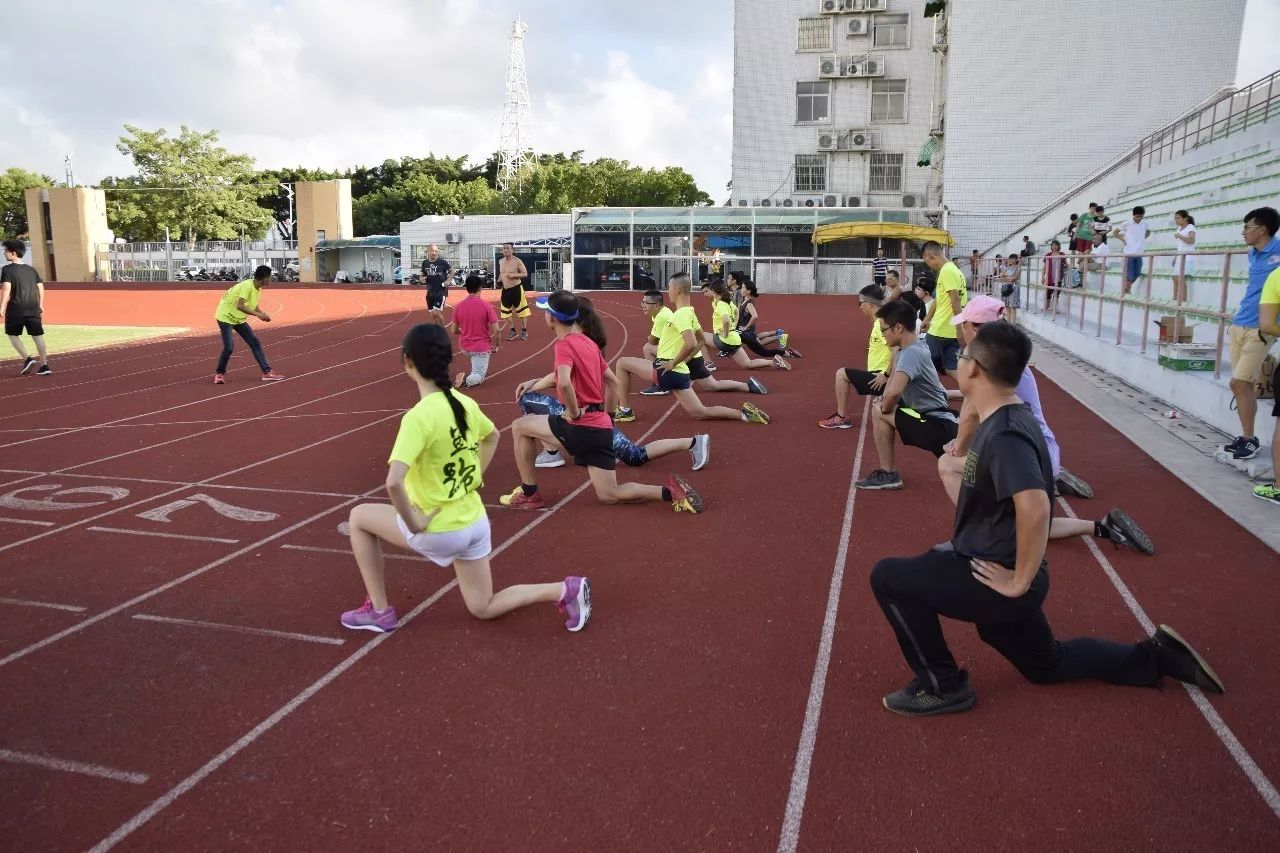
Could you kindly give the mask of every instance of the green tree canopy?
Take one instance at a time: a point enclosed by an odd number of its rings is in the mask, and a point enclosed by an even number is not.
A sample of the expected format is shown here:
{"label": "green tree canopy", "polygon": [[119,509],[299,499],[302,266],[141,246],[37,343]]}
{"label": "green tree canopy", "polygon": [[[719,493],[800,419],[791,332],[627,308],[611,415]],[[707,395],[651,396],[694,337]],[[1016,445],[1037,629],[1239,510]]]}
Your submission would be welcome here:
{"label": "green tree canopy", "polygon": [[0,174],[0,233],[6,239],[18,237],[27,233],[29,227],[26,210],[24,191],[29,188],[53,186],[53,180],[49,177],[17,168],[11,167]]}
{"label": "green tree canopy", "polygon": [[418,174],[392,186],[383,188],[355,199],[353,206],[353,226],[358,234],[398,234],[401,223],[429,214],[442,215],[469,215],[496,212],[498,199],[496,191],[482,178],[477,177],[469,181],[454,181],[442,182],[429,175]]}

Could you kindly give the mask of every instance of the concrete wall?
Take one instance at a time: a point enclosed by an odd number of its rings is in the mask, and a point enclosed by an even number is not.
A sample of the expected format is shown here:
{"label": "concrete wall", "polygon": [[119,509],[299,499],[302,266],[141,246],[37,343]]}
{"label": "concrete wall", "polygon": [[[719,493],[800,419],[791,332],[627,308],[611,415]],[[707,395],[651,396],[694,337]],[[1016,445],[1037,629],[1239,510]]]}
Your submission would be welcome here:
{"label": "concrete wall", "polygon": [[[24,194],[30,226],[32,263],[46,280],[76,281],[92,281],[98,271],[96,247],[112,240],[107,222],[104,191],[98,189],[54,187],[25,190]],[[46,234],[51,234],[52,240],[45,241]],[[46,201],[48,205],[47,221],[45,209]]]}
{"label": "concrete wall", "polygon": [[[922,15],[924,3],[919,0],[888,0],[887,14],[908,14],[910,30],[909,48],[871,48],[871,35],[847,36],[848,20],[859,17],[873,19],[874,15],[829,15],[833,32],[830,50],[798,51],[799,18],[819,16],[820,0],[734,0],[734,71],[732,203],[805,198],[819,193],[795,193],[793,168],[796,154],[818,154],[817,139],[820,132],[867,128],[879,134],[882,153],[903,154],[903,191],[878,194],[869,194],[870,153],[841,152],[828,154],[828,193],[843,198],[851,193],[862,198],[862,206],[900,207],[904,193],[923,197],[930,178],[930,169],[916,167],[918,152],[929,136],[935,91],[935,55],[932,50],[934,23]],[[797,82],[819,82],[819,57],[828,53],[860,55],[869,53],[884,60],[887,72],[883,78],[832,79],[830,120],[814,124],[797,123]],[[907,121],[898,123],[871,123],[870,116],[872,79],[907,79]]]}
{"label": "concrete wall", "polygon": [[408,268],[419,269],[429,244],[437,244],[441,255],[456,267],[492,266],[491,248],[502,243],[569,237],[573,228],[571,214],[538,214],[528,215],[425,216],[410,222],[401,223],[401,263]]}
{"label": "concrete wall", "polygon": [[49,199],[46,191],[41,188],[29,188],[24,191],[24,198],[29,226],[29,253],[31,257],[29,263],[36,268],[42,279],[47,281],[52,280],[49,262],[49,254],[53,247],[49,225],[45,214],[44,203]]}
{"label": "concrete wall", "polygon": [[324,231],[324,239],[349,239],[353,237],[351,193],[351,184],[348,178],[330,181],[310,182],[300,182],[295,185],[296,200],[296,214],[298,225],[298,250],[300,262],[300,281],[317,282],[319,272],[315,249],[318,231]]}
{"label": "concrete wall", "polygon": [[1005,213],[1025,218],[1080,179],[1233,81],[1243,20],[1244,0],[1164,0],[1160,3],[1118,3],[1092,8],[1049,0],[1026,0],[1015,7],[983,0],[955,0],[947,5],[951,16],[946,108],[946,153],[944,203],[954,216],[952,232],[962,246],[984,248],[1018,223],[991,218]]}

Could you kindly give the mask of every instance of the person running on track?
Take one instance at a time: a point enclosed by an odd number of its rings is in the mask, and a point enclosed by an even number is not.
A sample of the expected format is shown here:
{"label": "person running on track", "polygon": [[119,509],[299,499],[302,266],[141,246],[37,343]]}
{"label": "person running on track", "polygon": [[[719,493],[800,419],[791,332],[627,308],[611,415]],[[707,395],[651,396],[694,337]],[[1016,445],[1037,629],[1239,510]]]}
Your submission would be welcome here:
{"label": "person running on track", "polygon": [[455,307],[452,322],[448,328],[458,333],[460,349],[469,356],[471,365],[469,373],[459,372],[454,380],[454,387],[474,387],[482,383],[486,377],[491,354],[499,350],[499,326],[497,316],[492,306],[479,295],[484,281],[477,275],[471,274],[466,277],[465,286],[468,296]]}
{"label": "person running on track", "polygon": [[233,331],[241,337],[249,347],[262,372],[262,382],[279,381],[286,377],[273,371],[266,359],[261,343],[247,322],[247,316],[252,315],[264,322],[271,322],[271,316],[258,309],[261,290],[270,284],[273,271],[269,265],[260,265],[255,270],[253,278],[241,281],[227,290],[218,304],[215,315],[223,346],[217,365],[213,384],[218,385],[224,384],[226,370],[234,348]]}
{"label": "person running on track", "polygon": [[708,284],[705,289],[711,303],[713,332],[704,332],[702,336],[706,347],[713,347],[723,355],[729,355],[739,367],[750,370],[774,367],[778,369],[791,370],[790,366],[781,355],[776,355],[769,359],[750,359],[742,349],[742,337],[736,326],[737,312],[732,303],[732,298],[723,280],[713,279]]}
{"label": "person running on track", "polygon": [[386,596],[383,542],[411,551],[440,566],[453,565],[463,600],[470,613],[480,619],[491,619],[535,603],[556,603],[567,616],[566,629],[577,632],[585,626],[591,613],[590,586],[587,577],[569,576],[562,582],[510,586],[495,593],[490,563],[491,543],[490,525],[479,493],[485,473],[498,446],[500,434],[471,398],[451,390],[448,372],[453,350],[447,332],[437,324],[419,324],[410,329],[403,340],[401,357],[405,372],[417,385],[421,399],[404,414],[390,456],[386,487],[391,504],[371,503],[356,506],[349,515],[351,545],[368,595],[361,607],[340,615],[343,627],[383,633],[397,628],[397,615]]}
{"label": "person running on track", "polygon": [[[731,280],[736,277],[740,291],[746,294],[740,302],[737,323],[743,346],[758,356],[772,358],[778,355],[794,358],[802,357],[798,351],[788,346],[789,335],[782,329],[764,332],[757,332],[758,312],[755,303],[758,297],[757,287],[749,278],[742,274],[732,273]],[[776,343],[777,347],[770,347]]]}
{"label": "person running on track", "polygon": [[[522,482],[511,493],[500,498],[501,505],[514,509],[535,510],[545,506],[536,482],[536,460],[539,444],[573,456],[576,465],[586,467],[598,499],[605,504],[654,502],[669,502],[676,511],[702,512],[702,497],[678,475],[671,474],[665,487],[617,482],[613,424],[605,408],[606,394],[616,394],[617,379],[605,361],[597,342],[604,340],[602,324],[594,309],[572,292],[563,290],[552,293],[546,300],[546,322],[556,336],[554,347],[556,389],[565,408],[565,415],[525,415],[512,423],[516,462]],[[541,380],[531,380],[517,387],[517,399],[538,385]],[[578,329],[592,329],[591,337]]]}
{"label": "person running on track", "polygon": [[451,266],[448,261],[439,256],[439,250],[437,244],[430,244],[427,250],[427,255],[422,265],[422,275],[427,288],[426,300],[428,312],[434,322],[444,326],[444,310],[447,299],[447,282],[451,274]]}
{"label": "person running on track", "polygon": [[824,429],[850,429],[854,422],[846,415],[850,390],[856,390],[861,396],[880,396],[892,375],[892,355],[875,314],[884,303],[884,291],[876,284],[865,286],[859,293],[859,306],[861,313],[871,321],[871,331],[869,336],[866,369],[850,368],[838,368],[835,375],[836,412],[817,424]]}
{"label": "person running on track", "polygon": [[[690,303],[692,283],[687,273],[677,273],[670,278],[668,287],[676,308],[661,330],[656,352],[657,362],[652,366],[638,359],[620,359],[620,368],[633,375],[642,375],[647,368],[659,387],[674,394],[684,410],[696,420],[724,419],[763,424],[769,423],[769,416],[749,402],[738,409],[722,406],[705,406],[692,388],[691,363],[701,351],[701,344],[695,334],[696,316]],[[621,407],[615,411],[614,420],[620,423],[635,421],[634,412],[628,407]],[[627,387],[619,385],[619,405],[625,404]]]}
{"label": "person running on track", "polygon": [[1050,587],[1045,558],[1052,503],[1053,467],[1038,423],[1013,392],[1033,349],[1028,335],[1009,322],[986,324],[968,344],[956,377],[965,396],[978,410],[980,425],[972,443],[957,506],[952,551],[931,550],[914,557],[881,559],[870,573],[870,585],[914,678],[902,689],[883,697],[885,709],[908,717],[963,712],[977,701],[965,670],[960,668],[946,643],[939,616],[976,625],[979,638],[1012,663],[1033,684],[1052,684],[1087,678],[1130,686],[1157,686],[1167,676],[1220,695],[1224,685],[1202,657],[1173,629],[1162,625],[1138,644],[1091,638],[1057,640],[1042,609]]}
{"label": "person running on track", "polygon": [[[1154,554],[1154,547],[1149,537],[1126,512],[1117,508],[1098,521],[1060,516],[1051,519],[1048,536],[1050,540],[1087,536],[1107,539],[1118,547],[1127,546],[1147,555]],[[1035,377],[1029,366],[1024,369],[1014,390],[1017,398],[1027,405],[1044,438],[1058,491],[1090,498],[1093,493],[1089,485],[1060,466],[1060,446],[1044,417]],[[969,449],[979,426],[977,408],[966,399],[962,406],[957,437],[947,445],[945,453],[938,460],[939,476],[953,505],[958,501]],[[1005,307],[1000,300],[984,295],[975,295],[951,322],[963,329],[964,339],[969,340],[989,324],[1004,322]]]}
{"label": "person running on track", "polygon": [[21,339],[24,330],[30,335],[40,358],[36,375],[46,376],[53,374],[48,362],[48,355],[42,322],[45,289],[43,281],[35,268],[21,262],[27,247],[21,240],[7,240],[3,242],[4,257],[8,263],[0,271],[0,317],[11,344],[23,362],[19,375],[25,375],[37,366],[36,359],[30,356]]}
{"label": "person running on track", "polygon": [[512,328],[506,340],[528,340],[528,333],[526,319],[530,314],[523,283],[524,279],[528,277],[528,272],[522,260],[514,255],[514,245],[508,242],[502,245],[502,256],[499,262],[499,281],[501,285],[501,315],[503,319],[512,321]]}

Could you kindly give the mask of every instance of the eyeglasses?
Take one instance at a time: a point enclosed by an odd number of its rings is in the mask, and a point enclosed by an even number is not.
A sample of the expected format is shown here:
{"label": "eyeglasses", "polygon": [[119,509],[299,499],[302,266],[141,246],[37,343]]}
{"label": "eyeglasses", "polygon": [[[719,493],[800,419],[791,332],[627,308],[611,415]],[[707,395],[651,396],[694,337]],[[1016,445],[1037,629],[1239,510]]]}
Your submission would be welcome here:
{"label": "eyeglasses", "polygon": [[985,365],[973,356],[967,353],[967,348],[958,354],[959,359],[971,361],[980,368],[986,371]]}
{"label": "eyeglasses", "polygon": [[1263,226],[1255,222],[1249,222],[1245,223],[1242,230],[1247,231],[1253,229],[1261,229]]}

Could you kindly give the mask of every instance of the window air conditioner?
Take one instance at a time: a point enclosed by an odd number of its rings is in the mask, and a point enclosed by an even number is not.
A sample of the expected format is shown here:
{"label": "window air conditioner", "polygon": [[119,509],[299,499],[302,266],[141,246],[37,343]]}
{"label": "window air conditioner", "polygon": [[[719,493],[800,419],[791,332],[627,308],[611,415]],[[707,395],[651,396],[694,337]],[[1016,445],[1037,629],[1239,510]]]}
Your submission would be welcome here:
{"label": "window air conditioner", "polygon": [[826,195],[823,199],[823,206],[830,207],[839,207],[839,196],[835,195]]}
{"label": "window air conditioner", "polygon": [[878,149],[878,141],[875,134],[865,129],[852,129],[841,135],[839,142],[840,150],[853,151],[870,151]]}
{"label": "window air conditioner", "polygon": [[902,208],[913,208],[917,207],[918,199],[916,195],[907,194],[902,197]]}
{"label": "window air conditioner", "polygon": [[861,63],[862,66],[860,76],[873,77],[881,77],[885,74],[883,59],[869,59]]}
{"label": "window air conditioner", "polygon": [[770,198],[765,198],[760,201],[760,206],[767,208],[772,206],[774,204]]}
{"label": "window air conditioner", "polygon": [[794,206],[794,202],[791,198],[787,198],[782,201],[782,206],[788,208]]}
{"label": "window air conditioner", "polygon": [[869,31],[869,19],[862,17],[849,18],[847,25],[847,35],[850,37],[867,35]]}
{"label": "window air conditioner", "polygon": [[738,206],[740,207],[744,207],[748,206],[748,201],[744,199],[740,199],[738,202]]}
{"label": "window air conditioner", "polygon": [[445,242],[448,244],[456,244],[461,242],[461,235],[454,233],[446,233],[445,238]]}
{"label": "window air conditioner", "polygon": [[820,76],[825,78],[841,76],[841,63],[838,57],[834,55],[823,55],[820,59]]}
{"label": "window air conditioner", "polygon": [[854,195],[846,195],[844,201],[844,207],[862,207],[862,200],[860,196]]}
{"label": "window air conditioner", "polygon": [[838,149],[838,136],[833,132],[825,132],[818,135],[817,146],[817,151],[834,151]]}

